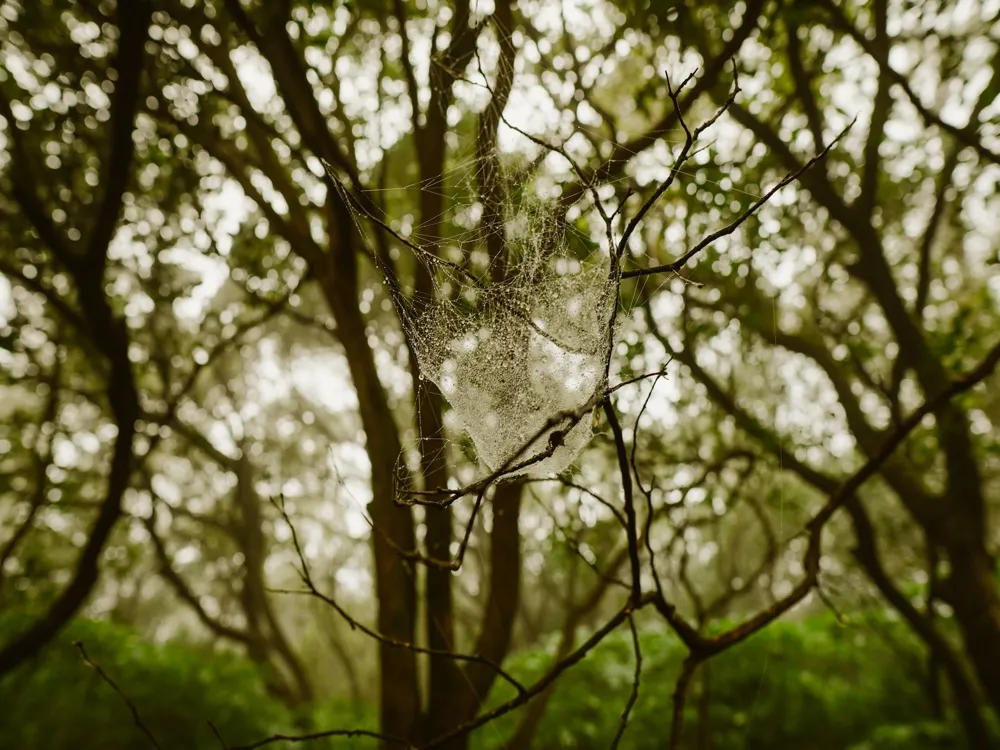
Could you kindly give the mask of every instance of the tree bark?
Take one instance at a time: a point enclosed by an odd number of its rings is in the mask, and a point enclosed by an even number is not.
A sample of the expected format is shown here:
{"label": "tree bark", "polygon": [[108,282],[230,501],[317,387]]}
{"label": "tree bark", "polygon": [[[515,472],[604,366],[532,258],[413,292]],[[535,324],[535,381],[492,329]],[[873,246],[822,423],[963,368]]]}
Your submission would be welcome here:
{"label": "tree bark", "polygon": [[248,453],[248,445],[242,443],[240,455],[236,462],[237,485],[234,492],[238,513],[235,530],[243,557],[243,579],[240,597],[250,637],[250,649],[259,651],[260,660],[272,664],[271,657],[275,654],[291,679],[291,685],[287,684],[282,673],[273,679],[284,683],[284,692],[290,705],[294,706],[308,703],[313,697],[312,685],[301,662],[293,651],[269,601],[264,571],[267,554],[267,543],[262,526],[261,499],[254,487],[254,471]]}
{"label": "tree bark", "polygon": [[921,614],[905,595],[893,583],[883,566],[879,557],[874,527],[859,499],[853,498],[845,507],[852,519],[855,531],[856,545],[853,554],[873,583],[886,600],[903,618],[914,632],[924,643],[933,662],[941,665],[950,682],[957,710],[971,748],[987,750],[994,745],[980,710],[978,698],[965,669],[947,642],[937,631],[928,617]]}
{"label": "tree bark", "polygon": [[[318,277],[326,300],[335,319],[359,402],[359,409],[366,438],[366,449],[371,466],[372,499],[368,509],[374,528],[372,533],[379,631],[390,638],[411,643],[415,640],[416,596],[413,569],[398,553],[394,546],[407,550],[416,547],[411,508],[396,506],[395,482],[397,463],[401,450],[396,426],[380,381],[358,304],[356,259],[351,245],[336,250],[332,263],[319,270]],[[413,652],[380,643],[380,726],[384,733],[402,737],[413,737],[420,713],[416,660]]]}
{"label": "tree bark", "polygon": [[[498,484],[492,501],[493,517],[490,558],[490,587],[481,631],[474,652],[496,664],[502,663],[508,652],[520,598],[521,549],[520,544],[519,521],[524,484],[514,481]],[[492,667],[478,663],[469,663],[463,671],[463,679],[456,684],[453,694],[449,729],[472,720],[478,713],[497,677],[496,671]],[[440,747],[444,750],[466,750],[471,735],[465,734]]]}
{"label": "tree bark", "polygon": [[965,649],[985,694],[998,716],[1000,716],[1000,596],[995,570],[995,561],[980,544],[969,548],[949,549],[951,571],[944,585],[946,600],[952,607],[961,630]]}

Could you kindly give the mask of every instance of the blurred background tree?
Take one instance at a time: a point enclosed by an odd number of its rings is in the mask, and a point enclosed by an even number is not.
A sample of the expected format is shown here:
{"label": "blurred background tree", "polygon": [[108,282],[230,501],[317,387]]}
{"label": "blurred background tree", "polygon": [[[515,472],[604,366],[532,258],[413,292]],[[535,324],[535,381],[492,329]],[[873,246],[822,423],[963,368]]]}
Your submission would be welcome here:
{"label": "blurred background tree", "polygon": [[[1000,746],[1000,575],[997,571],[1000,391],[993,369],[999,359],[1000,3],[746,0],[734,2],[573,2],[0,0],[0,707],[0,747],[136,747],[146,740],[120,700],[69,646],[76,639],[123,691],[163,747],[206,747],[247,743],[274,735],[361,729],[422,747],[981,748]],[[597,412],[595,437],[567,473],[498,483],[475,518],[468,498],[447,508],[399,505],[401,490],[458,487],[486,474],[446,397],[423,375],[394,305],[402,295],[419,312],[450,292],[406,242],[501,285],[511,273],[509,206],[535,195],[552,204],[532,228],[542,244],[567,235],[580,258],[607,251],[598,205],[615,210],[618,234],[674,168],[676,179],[632,236],[625,259],[611,376],[616,422]],[[670,265],[830,145],[827,156],[681,268]],[[844,508],[811,537],[803,527],[867,462],[878,476],[836,500]],[[919,408],[958,385],[974,386],[937,404],[884,462],[881,454]],[[704,642],[750,622],[761,632],[710,661]],[[721,107],[726,110],[683,162],[684,135]],[[419,559],[452,557],[469,525],[469,551],[459,572]],[[808,560],[814,537],[824,544],[814,570]],[[508,677],[533,691],[523,706]],[[625,606],[634,579],[647,594]],[[375,738],[313,740],[362,746]]]}

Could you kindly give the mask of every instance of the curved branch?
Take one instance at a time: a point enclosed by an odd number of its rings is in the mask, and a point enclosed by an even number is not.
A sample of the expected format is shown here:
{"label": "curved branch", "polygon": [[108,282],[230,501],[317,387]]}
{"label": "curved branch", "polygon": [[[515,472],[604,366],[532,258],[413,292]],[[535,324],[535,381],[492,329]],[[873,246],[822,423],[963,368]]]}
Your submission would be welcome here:
{"label": "curved branch", "polygon": [[433,656],[441,656],[460,661],[482,664],[492,669],[516,689],[522,695],[525,689],[520,683],[503,670],[501,666],[482,656],[462,654],[446,650],[421,647],[413,643],[392,638],[372,629],[355,619],[333,598],[319,590],[313,579],[298,538],[297,532],[282,499],[277,499],[275,504],[291,532],[293,545],[299,563],[298,574],[306,589],[302,590],[291,590],[279,589],[271,590],[277,593],[313,596],[328,605],[349,624],[352,630],[357,630],[386,646],[404,649]]}

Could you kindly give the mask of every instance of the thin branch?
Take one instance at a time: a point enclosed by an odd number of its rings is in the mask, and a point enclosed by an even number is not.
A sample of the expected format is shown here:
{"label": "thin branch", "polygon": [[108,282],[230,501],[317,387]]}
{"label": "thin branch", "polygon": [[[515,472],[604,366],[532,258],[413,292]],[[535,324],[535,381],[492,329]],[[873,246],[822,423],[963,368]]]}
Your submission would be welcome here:
{"label": "thin branch", "polygon": [[609,395],[626,386],[637,383],[650,378],[654,378],[657,380],[661,377],[666,375],[667,368],[674,358],[670,355],[667,361],[662,368],[656,371],[645,373],[626,380],[610,387],[607,392]]}
{"label": "thin branch", "polygon": [[213,734],[219,742],[220,746],[225,750],[229,750],[229,747],[222,737],[220,732],[211,721],[208,721],[208,725],[210,728]]}
{"label": "thin branch", "polygon": [[247,745],[233,746],[226,746],[226,750],[254,750],[278,742],[301,743],[331,737],[368,737],[404,747],[410,750],[418,750],[410,742],[404,739],[369,730],[357,729],[349,730],[329,730],[298,735],[275,734],[265,739]]}
{"label": "thin branch", "polygon": [[608,180],[618,173],[626,162],[658,141],[676,125],[678,114],[686,113],[701,96],[715,87],[728,62],[737,58],[742,46],[756,29],[767,0],[748,0],[740,26],[732,30],[732,35],[717,55],[712,56],[706,51],[703,57],[706,61],[703,74],[694,84],[689,93],[680,103],[680,113],[672,109],[650,128],[626,143],[615,143],[609,157],[578,184],[565,190],[560,201],[561,205],[568,207],[576,202],[589,184]]}
{"label": "thin branch", "polygon": [[642,655],[637,631],[635,625],[633,616],[629,614],[628,623],[630,628],[635,658],[635,668],[631,692],[621,717],[619,726],[611,744],[611,750],[616,750],[627,727],[629,716],[638,698],[642,666]]}
{"label": "thin branch", "polygon": [[668,746],[670,750],[679,750],[683,730],[684,708],[688,688],[695,671],[703,659],[697,657],[692,654],[687,657],[683,663],[680,674],[676,682],[673,697],[673,708],[670,738]]}
{"label": "thin branch", "polygon": [[752,205],[747,210],[728,225],[704,237],[696,246],[674,262],[652,268],[627,271],[622,274],[622,278],[630,278],[662,273],[676,273],[688,263],[692,258],[717,240],[731,234],[757,211],[761,207],[779,190],[798,179],[804,172],[827,155],[830,150],[842,139],[854,124],[856,120],[852,120],[835,138],[818,153],[798,169],[787,175]]}
{"label": "thin branch", "polygon": [[640,600],[642,594],[641,587],[641,565],[638,551],[637,522],[634,504],[632,479],[627,450],[624,441],[622,429],[610,397],[606,397],[602,403],[603,408],[611,428],[615,444],[622,484],[626,522],[626,531],[631,570],[632,592],[632,601],[636,603]]}
{"label": "thin branch", "polygon": [[596,563],[591,561],[583,552],[581,543],[576,537],[571,535],[560,523],[552,509],[548,507],[536,493],[532,491],[531,494],[533,498],[543,509],[552,521],[555,528],[567,545],[599,578],[607,580],[609,584],[620,586],[627,590],[631,590],[630,585],[610,574],[604,572]]}
{"label": "thin branch", "polygon": [[692,132],[684,120],[678,96],[693,77],[693,72],[674,90],[667,75],[666,81],[669,95],[679,122],[685,133],[685,142],[668,175],[656,188],[629,222],[618,244],[616,256],[621,258],[633,233],[648,212],[673,183],[677,175],[691,155],[691,150],[702,133],[714,124],[733,104],[737,95],[740,91],[737,66],[733,62],[734,76],[733,87],[727,100],[716,111],[714,115],[700,125]]}
{"label": "thin branch", "polygon": [[626,523],[625,518],[622,511],[605,498],[599,495],[591,489],[563,476],[555,476],[553,477],[532,477],[525,480],[526,483],[557,482],[568,488],[575,489],[592,498],[610,511],[615,518],[624,530]]}
{"label": "thin branch", "polygon": [[77,648],[84,662],[98,673],[101,678],[112,688],[127,705],[131,713],[136,726],[149,740],[153,747],[159,750],[163,750],[161,745],[142,721],[141,717],[135,705],[128,697],[97,663],[91,660],[86,651],[84,645],[81,641],[75,641],[73,645]]}
{"label": "thin branch", "polygon": [[526,689],[525,693],[501,704],[424,745],[420,750],[432,750],[446,745],[455,739],[466,735],[477,728],[491,722],[523,705],[542,692],[553,683],[567,670],[578,663],[606,637],[624,622],[635,611],[647,605],[654,599],[647,594],[636,606],[628,605],[617,613],[574,651],[557,663],[538,681]]}
{"label": "thin branch", "polygon": [[363,624],[350,615],[335,599],[319,590],[313,579],[294,525],[282,498],[272,500],[290,530],[293,545],[299,565],[297,569],[300,579],[306,588],[302,590],[270,589],[274,593],[313,596],[329,606],[348,623],[352,630],[357,630],[385,645],[396,648],[401,648],[432,656],[439,656],[461,661],[481,664],[490,668],[517,690],[519,695],[525,694],[525,688],[497,664],[482,656],[462,654],[443,649],[436,649],[421,647],[416,644],[391,638]]}

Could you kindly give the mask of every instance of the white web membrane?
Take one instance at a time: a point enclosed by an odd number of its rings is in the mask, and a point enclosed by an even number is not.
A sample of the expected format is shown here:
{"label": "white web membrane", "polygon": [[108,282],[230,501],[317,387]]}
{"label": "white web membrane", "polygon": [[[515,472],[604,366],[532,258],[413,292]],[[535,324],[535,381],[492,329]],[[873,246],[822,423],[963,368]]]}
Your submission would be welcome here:
{"label": "white web membrane", "polygon": [[[419,227],[406,238],[418,263],[422,263],[432,279],[434,294],[422,297],[399,289],[387,268],[381,268],[419,367],[421,377],[434,383],[448,402],[458,423],[468,433],[483,464],[506,477],[551,475],[565,471],[593,437],[590,417],[579,418],[566,433],[552,436],[565,426],[550,426],[561,413],[581,411],[607,384],[607,361],[618,288],[607,247],[563,220],[566,208],[542,193],[551,191],[544,174],[532,180],[529,169],[502,163],[511,156],[496,152],[490,156],[493,165],[500,164],[498,179],[502,194],[497,222],[480,222],[484,205],[475,199],[458,205],[452,224],[474,228],[449,237],[436,246],[422,245]],[[469,190],[478,193],[477,177],[485,162],[475,158],[451,170],[465,173],[446,189],[453,200]],[[502,258],[490,257],[490,245],[503,247]],[[421,190],[441,190],[445,186],[420,184]]]}
{"label": "white web membrane", "polygon": [[554,427],[546,428],[546,422],[559,413],[581,410],[606,383],[605,357],[617,286],[610,280],[608,256],[577,258],[565,238],[545,229],[556,207],[532,200],[531,205],[507,206],[504,217],[508,275],[503,281],[481,284],[460,275],[449,282],[450,295],[440,295],[421,313],[406,321],[422,375],[436,384],[470,436],[483,463],[493,471],[512,465],[506,476],[557,474],[568,468],[592,437],[590,419],[581,419],[561,439],[550,455],[546,455]]}

